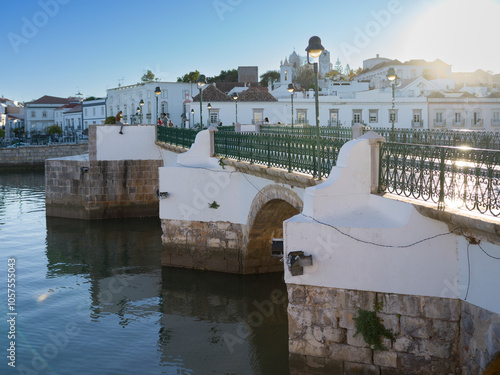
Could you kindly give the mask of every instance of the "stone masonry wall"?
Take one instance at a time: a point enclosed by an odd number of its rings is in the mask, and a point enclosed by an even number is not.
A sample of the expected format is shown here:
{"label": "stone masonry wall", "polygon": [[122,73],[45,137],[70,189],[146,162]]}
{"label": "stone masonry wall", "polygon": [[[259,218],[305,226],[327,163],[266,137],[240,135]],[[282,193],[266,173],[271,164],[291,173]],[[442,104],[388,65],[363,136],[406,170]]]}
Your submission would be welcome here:
{"label": "stone masonry wall", "polygon": [[[461,301],[454,299],[437,298],[318,287],[288,284],[289,304],[288,308],[289,320],[289,336],[290,366],[292,374],[372,374],[383,375],[402,374],[406,375],[417,374],[460,374],[459,341],[461,306]],[[385,338],[386,351],[374,350],[366,344],[361,334],[355,335],[356,331],[354,318],[358,316],[358,309],[373,311],[375,296],[383,304],[382,311],[378,315],[382,320],[385,327],[392,329],[396,337],[394,344]]]}
{"label": "stone masonry wall", "polygon": [[158,215],[158,199],[157,195],[158,183],[158,168],[164,164],[162,160],[93,161],[83,160],[55,159],[46,161],[46,202],[47,216],[54,216],[85,219],[123,218],[132,217],[153,217]]}
{"label": "stone masonry wall", "polygon": [[11,148],[4,148],[0,149],[0,168],[19,167],[43,167],[46,159],[63,157],[88,153],[88,143],[80,143],[82,144],[58,145],[36,146]]}
{"label": "stone masonry wall", "polygon": [[163,232],[162,239],[163,244],[162,261],[162,266],[169,266],[232,273],[242,273],[243,267],[242,250],[243,246],[243,225],[226,222],[210,222],[188,221],[161,219]]}

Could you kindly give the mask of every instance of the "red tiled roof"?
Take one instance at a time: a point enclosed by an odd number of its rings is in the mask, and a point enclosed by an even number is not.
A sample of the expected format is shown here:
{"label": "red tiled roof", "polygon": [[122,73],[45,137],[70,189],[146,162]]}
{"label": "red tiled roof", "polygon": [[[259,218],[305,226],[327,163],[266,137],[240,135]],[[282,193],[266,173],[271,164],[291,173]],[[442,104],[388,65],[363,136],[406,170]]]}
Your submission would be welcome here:
{"label": "red tiled roof", "polygon": [[79,105],[78,103],[72,103],[68,104],[61,106],[55,109],[57,110],[67,108],[73,108]]}
{"label": "red tiled roof", "polygon": [[63,98],[46,95],[42,97],[29,103],[30,104],[67,104],[71,102],[70,98]]}
{"label": "red tiled roof", "polygon": [[67,111],[64,112],[66,113],[71,113],[82,112],[82,105],[78,105],[73,108]]}
{"label": "red tiled roof", "polygon": [[277,99],[270,93],[266,90],[260,90],[259,88],[255,87],[251,87],[239,94],[238,99],[238,101],[245,101],[250,102],[248,101],[257,102],[277,102]]}
{"label": "red tiled roof", "polygon": [[[203,90],[203,99],[202,97],[203,102],[215,102],[228,101],[232,101],[232,99],[226,94],[213,85],[211,83],[208,87]],[[199,102],[200,100],[200,95],[198,94],[193,98],[193,102]]]}

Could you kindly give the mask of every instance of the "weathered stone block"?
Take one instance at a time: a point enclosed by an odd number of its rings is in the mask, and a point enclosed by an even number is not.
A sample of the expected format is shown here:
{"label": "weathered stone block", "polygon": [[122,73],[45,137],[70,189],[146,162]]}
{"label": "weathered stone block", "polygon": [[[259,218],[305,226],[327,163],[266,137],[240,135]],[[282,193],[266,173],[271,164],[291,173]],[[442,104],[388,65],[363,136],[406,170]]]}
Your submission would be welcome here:
{"label": "weathered stone block", "polygon": [[423,311],[425,316],[429,318],[445,320],[452,321],[458,321],[460,317],[461,312],[461,308],[460,301],[456,299],[451,299],[431,297],[425,297],[424,300],[425,305]]}
{"label": "weathered stone block", "polygon": [[356,363],[349,362],[345,362],[344,364],[344,368],[345,374],[354,375],[378,375],[380,374],[380,370],[378,366]]}
{"label": "weathered stone block", "polygon": [[376,365],[391,368],[393,368],[397,367],[397,354],[396,352],[386,351],[380,351],[376,350],[378,351],[374,351],[373,359],[373,363]]}
{"label": "weathered stone block", "polygon": [[421,338],[425,339],[431,337],[431,321],[427,319],[411,317],[402,316],[400,320],[401,322],[401,331],[404,335],[413,337],[414,338]]}
{"label": "weathered stone block", "polygon": [[356,330],[354,329],[350,329],[346,331],[346,334],[347,344],[350,345],[357,347],[363,347],[368,348],[370,347],[365,341],[361,333],[355,334]]}
{"label": "weathered stone block", "polygon": [[336,343],[331,343],[329,346],[329,355],[332,359],[346,361],[351,361],[360,363],[371,364],[372,362],[372,350],[368,348],[364,348],[354,347],[349,345]]}
{"label": "weathered stone block", "polygon": [[405,316],[410,316],[417,317],[421,315],[422,311],[421,307],[422,301],[421,302],[422,297],[416,296],[407,295],[391,294],[383,294],[382,297],[383,306],[382,307],[382,312],[386,314],[399,314]]}

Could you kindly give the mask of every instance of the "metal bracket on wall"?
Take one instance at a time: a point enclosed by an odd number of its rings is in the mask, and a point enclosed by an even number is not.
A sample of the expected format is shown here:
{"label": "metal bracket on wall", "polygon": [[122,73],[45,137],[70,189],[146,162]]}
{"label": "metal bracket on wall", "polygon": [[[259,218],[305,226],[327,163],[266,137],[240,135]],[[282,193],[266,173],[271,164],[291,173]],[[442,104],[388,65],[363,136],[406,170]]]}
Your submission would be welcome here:
{"label": "metal bracket on wall", "polygon": [[303,266],[312,266],[313,264],[312,259],[312,255],[305,256],[303,251],[294,251],[287,254],[287,265],[290,272],[292,276],[296,276],[303,275]]}

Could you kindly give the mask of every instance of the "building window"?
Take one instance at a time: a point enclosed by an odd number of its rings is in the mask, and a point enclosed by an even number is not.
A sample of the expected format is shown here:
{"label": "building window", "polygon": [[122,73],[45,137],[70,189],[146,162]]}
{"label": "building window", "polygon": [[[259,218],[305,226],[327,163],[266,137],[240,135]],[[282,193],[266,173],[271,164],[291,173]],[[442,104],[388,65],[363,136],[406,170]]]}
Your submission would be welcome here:
{"label": "building window", "polygon": [[88,113],[87,112],[87,108],[85,108],[84,113],[87,118]]}
{"label": "building window", "polygon": [[94,107],[92,108],[93,112],[93,115],[95,118],[96,114],[96,108]]}
{"label": "building window", "polygon": [[338,118],[338,109],[333,109],[335,110],[330,110],[329,126],[337,126],[339,125]]}
{"label": "building window", "polygon": [[124,116],[127,116],[128,112],[128,108],[126,103],[124,106],[124,113],[123,111]]}
{"label": "building window", "polygon": [[443,119],[443,112],[439,111],[440,112],[436,112],[434,121],[434,125],[437,126],[443,126],[445,125],[445,121]]}
{"label": "building window", "polygon": [[36,117],[36,115],[35,111],[31,111],[31,116],[32,118]]}
{"label": "building window", "polygon": [[307,110],[305,109],[297,109],[297,123],[302,124],[308,124],[307,115]]}
{"label": "building window", "polygon": [[493,117],[492,121],[494,125],[500,125],[500,112],[493,112]]}
{"label": "building window", "polygon": [[113,115],[113,106],[110,106],[110,114]]}
{"label": "building window", "polygon": [[219,115],[219,111],[217,110],[212,110],[214,109],[210,110],[210,124],[214,124],[217,125],[218,123]]}
{"label": "building window", "polygon": [[288,72],[289,71],[285,70],[285,76],[284,80],[287,81],[288,81]]}
{"label": "building window", "polygon": [[101,106],[101,114],[103,117],[104,113],[104,106]]}
{"label": "building window", "polygon": [[474,111],[473,116],[473,125],[477,126],[482,125],[482,120],[480,116],[480,112],[478,111]]}
{"label": "building window", "polygon": [[362,110],[353,110],[353,124],[363,123],[362,122]]}
{"label": "building window", "polygon": [[264,118],[263,115],[263,109],[253,109],[253,117],[252,124],[260,124],[262,123]]}
{"label": "building window", "polygon": [[168,98],[168,90],[163,90],[161,93],[161,98],[165,98],[164,99]]}
{"label": "building window", "polygon": [[43,118],[47,118],[47,111],[43,111],[42,114],[42,116]]}
{"label": "building window", "polygon": [[378,110],[369,110],[369,122],[372,123],[378,123]]}
{"label": "building window", "polygon": [[162,102],[161,105],[160,110],[161,108],[161,114],[163,113],[167,114],[168,112],[168,103],[166,102]]}

